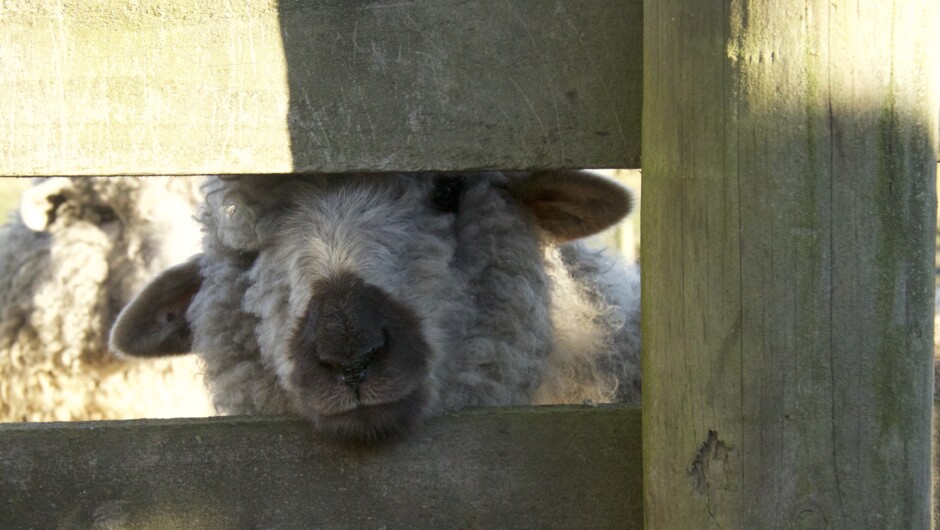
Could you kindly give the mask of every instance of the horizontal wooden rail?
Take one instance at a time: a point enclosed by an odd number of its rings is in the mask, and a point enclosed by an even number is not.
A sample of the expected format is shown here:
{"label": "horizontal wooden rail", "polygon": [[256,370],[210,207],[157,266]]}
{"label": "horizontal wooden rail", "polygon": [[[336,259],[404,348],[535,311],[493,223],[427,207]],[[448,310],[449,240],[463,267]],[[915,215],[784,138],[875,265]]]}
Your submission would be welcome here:
{"label": "horizontal wooden rail", "polygon": [[303,0],[84,2],[39,0],[4,4],[0,12],[0,175],[269,173],[273,172],[562,167],[638,167],[642,76],[642,0],[556,0],[501,0],[414,2]]}
{"label": "horizontal wooden rail", "polygon": [[626,406],[517,408],[470,411],[429,420],[400,442],[372,447],[351,447],[319,438],[305,421],[282,418],[227,418],[43,424],[0,424],[0,528],[410,528],[572,528],[642,528],[640,411]]}

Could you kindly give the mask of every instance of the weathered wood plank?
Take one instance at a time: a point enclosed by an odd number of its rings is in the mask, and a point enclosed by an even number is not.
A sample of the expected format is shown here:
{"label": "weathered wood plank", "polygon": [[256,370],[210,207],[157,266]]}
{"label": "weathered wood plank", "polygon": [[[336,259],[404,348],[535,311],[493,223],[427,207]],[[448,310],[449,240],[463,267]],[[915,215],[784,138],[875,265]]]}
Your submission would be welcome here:
{"label": "weathered wood plank", "polygon": [[405,528],[505,528],[638,529],[642,527],[640,415],[637,409],[610,407],[550,407],[472,411],[430,420],[405,441],[374,447],[346,447],[320,438],[301,420],[270,418],[228,418],[85,423],[0,425],[0,528],[192,528]]}
{"label": "weathered wood plank", "polygon": [[39,0],[28,2],[4,2],[0,12],[0,175],[63,174],[178,174],[546,167],[637,167],[639,160],[642,0],[560,0],[547,6],[542,0],[500,0],[420,2],[309,0],[190,1],[82,2]]}
{"label": "weathered wood plank", "polygon": [[842,2],[815,0],[800,2],[658,0],[646,2],[644,103],[643,280],[645,511],[648,529],[708,528],[928,528],[930,516],[930,460],[931,368],[938,99],[938,3],[934,0]]}
{"label": "weathered wood plank", "polygon": [[940,528],[940,402],[937,398],[936,383],[932,415],[933,424],[932,433],[932,482],[931,480],[933,505],[932,516],[932,529],[936,530]]}

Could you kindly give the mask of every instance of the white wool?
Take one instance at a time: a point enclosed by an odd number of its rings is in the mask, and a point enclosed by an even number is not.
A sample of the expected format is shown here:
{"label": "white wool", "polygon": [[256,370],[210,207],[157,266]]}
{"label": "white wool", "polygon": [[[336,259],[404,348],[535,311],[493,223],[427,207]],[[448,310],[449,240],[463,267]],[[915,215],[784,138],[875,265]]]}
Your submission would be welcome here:
{"label": "white wool", "polygon": [[570,245],[567,249],[581,265],[590,264],[591,270],[579,273],[564,265],[558,247],[547,248],[546,262],[552,282],[552,315],[555,343],[543,381],[531,400],[536,404],[554,404],[587,402],[600,403],[621,401],[640,402],[639,367],[635,359],[623,359],[617,351],[639,351],[639,268],[634,264],[626,264],[617,256],[604,251],[591,251],[580,245]]}

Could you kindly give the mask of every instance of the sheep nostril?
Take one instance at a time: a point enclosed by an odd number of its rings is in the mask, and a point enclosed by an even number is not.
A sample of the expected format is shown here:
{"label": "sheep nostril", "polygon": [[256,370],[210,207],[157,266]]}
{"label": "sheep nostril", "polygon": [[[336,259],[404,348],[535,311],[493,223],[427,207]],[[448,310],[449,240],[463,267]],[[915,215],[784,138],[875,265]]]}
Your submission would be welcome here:
{"label": "sheep nostril", "polygon": [[355,390],[363,383],[366,381],[367,375],[367,371],[365,367],[357,364],[349,367],[342,372],[342,382],[347,386]]}
{"label": "sheep nostril", "polygon": [[318,363],[323,369],[334,374],[346,385],[356,390],[366,379],[367,375],[367,369],[366,365],[360,362],[350,363],[341,363],[330,360],[319,360]]}
{"label": "sheep nostril", "polygon": [[322,358],[318,360],[318,364],[325,369],[338,375],[344,384],[354,389],[358,389],[358,387],[366,381],[369,373],[369,368],[373,366],[378,358],[386,351],[386,343],[384,339],[381,345],[374,347],[359,355],[355,361],[351,362],[343,362],[328,358]]}
{"label": "sheep nostril", "polygon": [[337,361],[330,359],[318,359],[317,364],[324,369],[328,371],[339,373],[345,373],[345,365]]}

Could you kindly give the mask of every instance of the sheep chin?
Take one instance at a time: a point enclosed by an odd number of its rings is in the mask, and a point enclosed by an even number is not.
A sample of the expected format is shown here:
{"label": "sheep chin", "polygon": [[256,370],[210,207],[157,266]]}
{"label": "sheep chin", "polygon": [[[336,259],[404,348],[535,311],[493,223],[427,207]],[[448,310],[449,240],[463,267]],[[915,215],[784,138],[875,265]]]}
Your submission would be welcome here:
{"label": "sheep chin", "polygon": [[421,415],[427,400],[426,393],[422,386],[398,401],[371,405],[361,405],[343,412],[327,414],[320,413],[310,406],[304,406],[303,416],[313,423],[315,429],[338,441],[347,442],[377,443],[397,438],[407,433]]}

